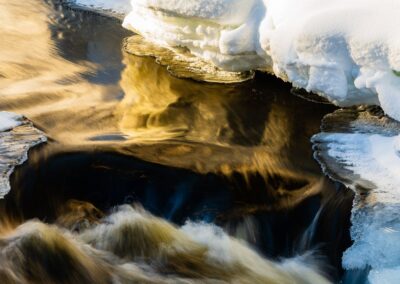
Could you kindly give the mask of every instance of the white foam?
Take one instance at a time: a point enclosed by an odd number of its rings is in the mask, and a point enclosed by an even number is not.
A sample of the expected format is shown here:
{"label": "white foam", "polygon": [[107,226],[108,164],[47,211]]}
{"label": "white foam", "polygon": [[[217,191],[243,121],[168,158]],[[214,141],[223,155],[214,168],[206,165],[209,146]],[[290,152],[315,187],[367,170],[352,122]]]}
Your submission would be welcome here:
{"label": "white foam", "polygon": [[[237,240],[225,234],[223,230],[213,225],[191,223],[180,228],[164,220],[151,215],[141,209],[134,209],[126,205],[120,207],[112,214],[100,220],[85,209],[95,209],[92,205],[79,202],[78,211],[66,212],[59,217],[66,217],[69,221],[79,223],[85,219],[89,225],[85,229],[72,232],[63,227],[43,223],[39,221],[28,221],[15,228],[11,222],[1,224],[0,237],[0,255],[2,283],[28,283],[33,278],[40,283],[57,283],[61,281],[68,283],[219,283],[322,283],[331,283],[316,269],[307,263],[310,256],[293,258],[283,262],[271,261],[263,258],[256,252]],[[229,253],[233,257],[227,261],[216,255],[213,259],[208,256],[218,252]],[[54,272],[54,268],[61,270],[62,274]],[[50,261],[54,265],[48,265]],[[230,251],[226,252],[227,247]]]}
{"label": "white foam", "polygon": [[157,263],[162,264],[164,259],[169,259],[168,263],[173,260],[172,256],[178,253],[178,259],[182,264],[188,259],[197,261],[192,263],[191,269],[196,272],[197,266],[207,264],[210,268],[217,268],[228,272],[221,278],[216,270],[210,281],[208,281],[208,274],[200,275],[204,282],[239,283],[328,283],[330,282],[303,258],[295,258],[282,262],[273,262],[262,257],[245,243],[229,236],[218,226],[211,224],[188,222],[183,227],[177,227],[142,210],[134,209],[127,205],[120,207],[100,224],[85,231],[80,235],[80,239],[98,249],[114,252],[120,257],[129,260],[144,260],[148,258],[161,259]]}
{"label": "white foam", "polygon": [[125,19],[124,26],[139,33],[148,39],[165,46],[185,46],[194,54],[228,71],[242,71],[252,69],[262,69],[274,72],[278,77],[291,82],[296,86],[318,93],[338,105],[345,106],[356,104],[379,104],[392,117],[400,121],[400,109],[397,98],[400,87],[400,79],[394,71],[400,71],[400,32],[397,28],[400,24],[400,2],[389,0],[253,0],[218,1],[204,0],[198,1],[132,0],[132,10]]}

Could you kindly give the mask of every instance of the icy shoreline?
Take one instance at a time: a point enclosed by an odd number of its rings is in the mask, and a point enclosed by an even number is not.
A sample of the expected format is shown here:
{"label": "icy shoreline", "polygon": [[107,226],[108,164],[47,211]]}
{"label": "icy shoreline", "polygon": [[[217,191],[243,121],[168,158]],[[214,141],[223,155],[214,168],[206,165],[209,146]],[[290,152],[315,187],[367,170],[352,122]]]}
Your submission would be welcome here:
{"label": "icy shoreline", "polygon": [[226,71],[246,71],[259,69],[270,72],[300,88],[319,94],[338,106],[344,107],[361,104],[380,105],[388,115],[400,121],[400,106],[396,99],[400,88],[400,33],[397,28],[400,24],[400,3],[389,0],[356,0],[352,1],[340,0],[304,0],[295,2],[291,0],[195,0],[182,1],[176,0],[120,0],[116,1],[98,0],[75,0],[75,5],[126,15],[123,26],[164,47],[184,47],[189,49],[192,54]]}
{"label": "icy shoreline", "polygon": [[400,281],[400,270],[398,266],[400,262],[400,224],[399,220],[400,200],[400,179],[398,175],[400,168],[400,159],[398,155],[398,142],[400,135],[400,123],[367,109],[357,110],[340,110],[326,117],[323,122],[322,132],[313,137],[315,156],[329,176],[344,183],[354,191],[356,195],[352,211],[352,224],[351,233],[354,244],[343,254],[343,265],[345,269],[364,269],[371,268],[368,278],[370,283],[396,283]]}
{"label": "icy shoreline", "polygon": [[163,46],[185,46],[195,55],[227,71],[244,71],[252,69],[260,69],[270,71],[280,78],[308,91],[317,93],[339,106],[347,106],[361,104],[371,104],[380,105],[388,115],[400,121],[400,108],[396,99],[400,84],[400,78],[397,74],[400,69],[400,35],[397,28],[400,24],[400,3],[388,0],[349,1],[343,0],[328,1],[312,0],[293,1],[287,0],[275,0],[230,1],[224,0],[178,1],[132,0],[132,10],[124,20],[124,26]]}
{"label": "icy shoreline", "polygon": [[4,198],[10,190],[9,178],[13,171],[16,165],[20,165],[27,160],[27,157],[29,149],[47,140],[45,136],[41,131],[34,128],[30,122],[22,116],[17,114],[1,111],[0,112],[0,199]]}

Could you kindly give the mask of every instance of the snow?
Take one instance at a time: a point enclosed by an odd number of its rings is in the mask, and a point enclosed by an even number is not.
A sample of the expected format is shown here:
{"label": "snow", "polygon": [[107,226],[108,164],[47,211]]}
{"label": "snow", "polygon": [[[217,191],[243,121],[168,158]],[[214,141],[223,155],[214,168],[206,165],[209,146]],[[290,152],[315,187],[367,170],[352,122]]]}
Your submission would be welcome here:
{"label": "snow", "polygon": [[10,190],[9,178],[16,166],[21,164],[26,161],[28,152],[31,147],[46,141],[45,135],[40,131],[33,127],[31,123],[22,116],[14,113],[0,111],[0,199],[2,199]]}
{"label": "snow", "polygon": [[131,10],[130,1],[128,0],[70,0],[72,3],[78,6],[93,10],[99,10],[108,11],[115,14],[126,15]]}
{"label": "snow", "polygon": [[[400,278],[400,271],[398,267],[400,263],[400,215],[400,159],[399,153],[400,130],[400,123],[396,122],[385,117],[366,115],[360,112],[357,118],[339,131],[325,132],[315,135],[312,139],[316,156],[328,174],[344,183],[354,190],[356,196],[352,211],[352,220],[351,237],[355,243],[343,254],[343,265],[345,269],[363,269],[371,267],[368,280],[372,283],[397,283],[396,279]],[[339,124],[333,124],[348,116],[344,111],[330,116],[331,122],[328,129],[338,129]],[[331,119],[336,116],[337,120]]]}
{"label": "snow", "polygon": [[263,2],[259,0],[233,1],[225,0],[209,1],[211,0],[189,1],[169,1],[133,0],[132,5],[132,10],[125,19],[123,25],[127,28],[137,32],[146,38],[160,45],[173,47],[180,46],[186,47],[195,55],[227,71],[246,71],[252,69],[263,68],[266,62],[264,58],[255,51],[259,49],[258,28],[265,13],[265,8]]}
{"label": "snow", "polygon": [[128,0],[74,0],[75,4],[92,9],[111,11],[126,16],[123,25],[159,45],[167,47],[186,47],[196,56],[226,71],[245,71],[258,69],[273,73],[280,78],[308,91],[317,93],[339,106],[346,106],[362,104],[374,104],[382,106],[386,113],[396,120],[400,120],[400,104],[397,98],[400,88],[400,31],[398,27],[400,23],[400,2],[391,0],[202,0],[131,0],[131,6]]}
{"label": "snow", "polygon": [[400,78],[396,74],[400,69],[400,32],[398,28],[400,21],[400,2],[391,0],[250,0],[234,1],[222,0],[174,1],[158,0],[132,0],[132,9],[125,19],[124,26],[161,45],[173,47],[178,46],[185,46],[195,55],[227,71],[243,71],[251,69],[260,69],[268,71],[298,87],[320,94],[339,106],[347,106],[357,104],[374,104],[381,105],[388,115],[400,121],[400,108],[397,98],[400,87]]}
{"label": "snow", "polygon": [[[344,167],[364,179],[373,183],[367,196],[356,200],[355,207],[356,212],[352,219],[352,236],[355,241],[354,245],[343,255],[343,266],[348,269],[363,268],[370,266],[377,268],[398,265],[400,261],[400,246],[394,245],[400,242],[400,225],[399,221],[400,197],[400,159],[395,152],[394,143],[397,137],[387,137],[375,134],[365,134],[339,133],[337,134],[325,135],[324,140],[328,145],[328,155],[346,166]],[[358,194],[358,189],[353,186]]]}
{"label": "snow", "polygon": [[386,113],[396,120],[400,120],[400,106],[397,98],[400,87],[400,30],[396,27],[400,26],[400,2],[391,0],[196,0],[132,0],[130,5],[129,0],[74,0],[75,4],[86,8],[111,11],[126,16],[123,25],[157,44],[168,47],[186,47],[195,55],[227,71],[245,71],[259,69],[270,72],[296,86],[321,95],[337,105],[346,106],[361,104],[374,104],[382,106]]}
{"label": "snow", "polygon": [[374,270],[371,271],[369,275],[368,279],[371,284],[387,284],[400,283],[400,267],[396,267],[398,268],[388,269],[383,269],[378,271]]}
{"label": "snow", "polygon": [[377,134],[339,133],[324,136],[324,140],[328,142],[331,148],[327,151],[329,156],[333,157],[337,160],[346,160],[350,164],[346,167],[362,177],[366,177],[374,183],[379,190],[369,197],[371,199],[371,203],[378,199],[381,202],[390,203],[398,199],[400,203],[400,158],[396,152],[396,143],[400,136],[387,137]]}
{"label": "snow", "polygon": [[0,132],[6,131],[11,129],[17,126],[21,125],[21,120],[22,116],[12,113],[2,111],[4,112],[0,112]]}

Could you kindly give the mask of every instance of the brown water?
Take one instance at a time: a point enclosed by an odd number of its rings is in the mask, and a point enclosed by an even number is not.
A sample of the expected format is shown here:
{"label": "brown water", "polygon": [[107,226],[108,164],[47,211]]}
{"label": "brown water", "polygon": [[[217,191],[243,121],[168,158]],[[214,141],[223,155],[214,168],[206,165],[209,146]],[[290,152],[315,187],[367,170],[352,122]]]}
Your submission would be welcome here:
{"label": "brown water", "polygon": [[[277,283],[309,281],[322,278],[310,269],[312,261],[322,265],[331,279],[339,279],[341,253],[349,244],[348,226],[352,195],[326,179],[312,156],[310,137],[318,132],[322,117],[335,109],[328,105],[317,105],[292,95],[289,85],[261,73],[250,82],[233,85],[208,84],[175,78],[152,58],[129,55],[122,51],[122,42],[130,33],[122,29],[118,21],[93,14],[69,9],[53,1],[28,0],[23,2],[0,0],[0,109],[24,114],[51,139],[47,144],[31,151],[28,163],[16,171],[11,180],[11,192],[2,203],[3,216],[7,216],[0,243],[0,260],[8,266],[0,271],[10,279],[31,282],[51,281],[70,283],[75,281],[106,282],[116,276],[121,282],[152,283],[187,281],[242,283]],[[317,249],[322,258],[309,257],[284,263],[272,262],[264,258],[292,257],[312,249]],[[128,203],[140,203],[147,211],[125,207],[113,214],[108,213],[111,207]],[[184,224],[188,220],[218,224],[225,231],[204,223]],[[89,203],[69,207],[70,199],[78,199]],[[42,222],[25,222],[38,217]],[[47,260],[59,260],[53,267]],[[33,268],[27,268],[33,261],[39,263]],[[20,266],[14,276],[9,273]]]}

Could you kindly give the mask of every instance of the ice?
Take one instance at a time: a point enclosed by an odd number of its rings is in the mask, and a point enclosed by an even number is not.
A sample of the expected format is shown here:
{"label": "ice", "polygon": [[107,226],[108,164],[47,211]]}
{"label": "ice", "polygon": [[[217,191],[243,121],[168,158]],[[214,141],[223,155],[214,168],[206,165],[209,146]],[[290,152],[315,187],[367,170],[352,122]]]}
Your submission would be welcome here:
{"label": "ice", "polygon": [[0,132],[1,132],[12,129],[13,128],[17,126],[21,125],[21,116],[13,113],[7,112],[0,112]]}
{"label": "ice", "polygon": [[139,35],[134,35],[124,40],[123,48],[125,52],[138,56],[151,56],[156,58],[157,63],[164,66],[167,66],[167,70],[176,77],[181,78],[189,78],[198,81],[214,83],[238,83],[246,81],[254,77],[254,71],[242,72],[231,72],[222,70],[217,68],[213,65],[191,54],[186,50],[177,48],[171,49],[162,47],[144,39]]}
{"label": "ice", "polygon": [[126,16],[123,25],[159,45],[172,48],[181,47],[187,48],[191,53],[225,71],[240,72],[259,69],[270,72],[295,86],[320,95],[340,106],[348,106],[361,104],[380,105],[388,115],[400,121],[400,107],[397,99],[400,88],[400,30],[396,27],[400,26],[400,2],[391,0],[205,0],[132,0],[130,5],[128,0],[74,0],[75,5],[101,11],[109,11]]}
{"label": "ice", "polygon": [[355,191],[356,195],[352,212],[352,224],[351,233],[354,244],[343,254],[343,266],[347,269],[365,269],[370,267],[369,282],[374,283],[398,283],[392,279],[399,278],[398,269],[400,262],[400,203],[400,158],[398,154],[400,134],[400,123],[371,110],[341,110],[331,115],[327,116],[323,123],[323,132],[313,137],[315,156],[321,163],[327,173],[333,178],[343,182]]}
{"label": "ice", "polygon": [[252,69],[260,69],[268,71],[298,87],[317,93],[340,106],[347,106],[359,104],[376,104],[382,106],[386,113],[395,119],[400,120],[400,108],[397,98],[400,87],[399,73],[400,69],[400,32],[398,28],[400,21],[400,2],[389,0],[295,0],[237,0],[233,1],[221,0],[216,1],[206,0],[196,1],[132,0],[132,10],[126,17],[123,25],[157,44],[169,47],[186,47],[195,55],[227,71],[246,71]]}
{"label": "ice", "polygon": [[372,270],[369,275],[368,279],[371,284],[387,284],[400,283],[400,267],[397,267],[397,268],[377,270]]}
{"label": "ice", "polygon": [[70,2],[80,7],[86,8],[87,9],[107,12],[107,11],[112,13],[116,15],[125,15],[131,10],[130,1],[131,0],[70,0]]}
{"label": "ice", "polygon": [[388,115],[400,121],[400,106],[397,99],[400,88],[400,30],[396,27],[400,26],[400,2],[391,0],[205,0],[131,0],[131,6],[128,0],[74,0],[75,5],[101,11],[110,11],[119,15],[126,15],[123,25],[159,45],[172,48],[181,47],[187,48],[191,53],[225,71],[240,72],[259,69],[270,72],[295,86],[320,95],[339,106],[348,106],[361,104],[380,105]]}
{"label": "ice", "polygon": [[29,121],[19,115],[7,112],[0,112],[0,199],[4,197],[10,190],[9,178],[14,169],[14,167],[23,163],[27,158],[27,153],[30,148],[47,140],[46,139],[45,135],[40,131],[33,127]]}
{"label": "ice", "polygon": [[246,71],[252,69],[262,68],[265,64],[265,58],[255,52],[260,46],[258,39],[258,28],[265,13],[265,8],[263,2],[259,0],[243,1],[238,0],[230,1],[224,0],[212,1],[208,0],[194,1],[152,1],[141,0],[132,2],[132,10],[125,19],[123,25],[127,28],[137,32],[146,38],[160,45],[172,47],[180,46],[188,48],[193,54],[227,71]]}

